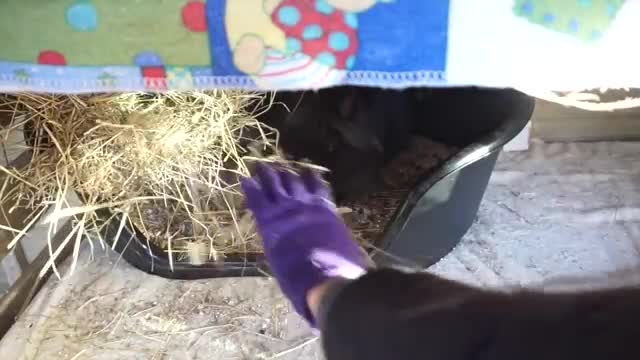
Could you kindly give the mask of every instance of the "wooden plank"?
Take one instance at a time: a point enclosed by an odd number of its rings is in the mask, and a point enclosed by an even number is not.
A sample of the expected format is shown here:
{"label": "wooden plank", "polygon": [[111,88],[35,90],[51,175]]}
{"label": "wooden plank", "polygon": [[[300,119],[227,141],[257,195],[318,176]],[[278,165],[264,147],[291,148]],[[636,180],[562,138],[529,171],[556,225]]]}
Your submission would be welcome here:
{"label": "wooden plank", "polygon": [[620,140],[640,140],[640,108],[628,109],[609,112],[592,112],[538,100],[532,119],[532,132],[533,136],[544,141],[597,141]]}

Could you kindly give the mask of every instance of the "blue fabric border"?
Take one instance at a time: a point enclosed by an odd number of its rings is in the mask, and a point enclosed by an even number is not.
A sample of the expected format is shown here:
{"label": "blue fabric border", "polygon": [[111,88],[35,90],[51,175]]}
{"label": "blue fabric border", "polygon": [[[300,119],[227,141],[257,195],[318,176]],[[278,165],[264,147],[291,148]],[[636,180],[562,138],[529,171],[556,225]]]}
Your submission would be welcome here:
{"label": "blue fabric border", "polygon": [[226,33],[225,11],[227,0],[207,0],[207,11],[209,35],[209,46],[211,54],[212,74],[218,76],[244,76],[245,74],[238,70],[233,63],[233,58],[231,48]]}
{"label": "blue fabric border", "polygon": [[424,0],[420,1],[400,0],[385,2],[380,2],[368,10],[358,15],[360,48],[353,71],[399,72],[398,73],[417,71],[445,71],[448,43],[449,11],[450,4],[448,0]]}

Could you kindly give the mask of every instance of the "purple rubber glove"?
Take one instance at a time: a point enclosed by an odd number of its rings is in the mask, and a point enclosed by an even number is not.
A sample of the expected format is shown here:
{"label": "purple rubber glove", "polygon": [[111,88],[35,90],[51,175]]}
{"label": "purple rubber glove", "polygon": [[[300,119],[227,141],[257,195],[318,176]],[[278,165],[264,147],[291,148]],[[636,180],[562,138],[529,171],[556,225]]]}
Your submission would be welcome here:
{"label": "purple rubber glove", "polygon": [[331,200],[329,190],[319,176],[310,171],[302,175],[297,175],[287,170],[274,168],[260,163],[257,167],[257,177],[243,179],[242,186],[246,196],[248,208],[252,211],[256,219],[258,229],[263,239],[265,256],[283,292],[292,302],[297,312],[301,315],[315,328],[316,322],[307,304],[306,297],[309,290],[331,278],[339,277],[354,279],[364,274],[367,265],[364,254],[352,238],[348,229],[337,213],[335,205]]}

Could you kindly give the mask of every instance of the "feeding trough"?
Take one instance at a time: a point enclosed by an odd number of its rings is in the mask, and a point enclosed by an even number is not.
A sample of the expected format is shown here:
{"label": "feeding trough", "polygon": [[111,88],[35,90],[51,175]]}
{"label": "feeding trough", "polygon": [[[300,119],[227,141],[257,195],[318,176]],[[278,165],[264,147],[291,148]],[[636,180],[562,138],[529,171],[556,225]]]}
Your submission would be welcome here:
{"label": "feeding trough", "polygon": [[[406,123],[411,136],[423,137],[457,151],[441,161],[438,166],[422,173],[414,174],[413,185],[401,194],[378,235],[367,248],[377,264],[427,267],[438,261],[455,247],[474,220],[497,158],[504,145],[521,131],[530,118],[534,105],[534,99],[513,90],[460,88],[456,89],[409,90],[399,93],[392,90],[374,90],[369,95],[379,100],[390,94],[396,98],[413,97],[411,101],[384,113],[385,106],[378,106],[385,116],[392,118],[409,114],[412,118]],[[188,262],[171,261],[164,250],[147,241],[140,230],[130,226],[120,227],[116,218],[104,227],[105,239],[114,239],[119,230],[119,239],[114,247],[128,263],[146,272],[168,278],[191,279],[236,276],[254,276],[267,274],[269,269],[261,252],[229,253],[219,259],[196,265]],[[275,109],[265,114],[264,121],[281,128],[283,146],[300,157],[322,158],[311,144],[293,149],[297,145],[306,143],[287,138],[287,126],[277,121],[289,117],[305,100],[305,93],[288,92],[276,96],[277,103],[286,105],[286,112]],[[324,108],[312,104],[315,95],[311,94],[311,112],[325,113],[335,105],[337,112],[357,111],[358,105],[326,104]],[[369,193],[360,194],[360,200],[350,199],[349,186],[336,190],[340,201],[351,203],[373,196],[382,189],[368,189]],[[322,96],[339,98],[342,91],[353,92],[355,89],[321,90]],[[402,149],[386,160],[383,152],[381,165],[392,163],[394,157],[401,156]],[[329,174],[329,180],[338,181],[341,174]],[[110,217],[109,209],[104,209],[101,214],[106,218]],[[403,106],[411,106],[411,112],[405,112]],[[360,178],[365,182],[368,178],[366,173]],[[379,144],[364,142],[376,148]]]}

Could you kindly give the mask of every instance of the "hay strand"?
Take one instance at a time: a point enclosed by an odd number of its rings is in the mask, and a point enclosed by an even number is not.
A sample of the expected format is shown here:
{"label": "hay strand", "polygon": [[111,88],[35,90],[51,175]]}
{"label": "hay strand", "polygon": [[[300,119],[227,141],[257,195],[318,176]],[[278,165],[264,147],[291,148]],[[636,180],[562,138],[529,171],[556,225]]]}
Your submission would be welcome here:
{"label": "hay strand", "polygon": [[[623,99],[610,101],[603,101],[601,96],[595,92],[569,92],[565,94],[561,94],[551,91],[532,89],[518,88],[519,91],[542,100],[570,107],[574,107],[583,110],[595,112],[606,112],[630,109],[640,107],[640,98],[627,96]],[[609,89],[599,89],[600,94],[604,93]]]}
{"label": "hay strand", "polygon": [[[9,247],[15,246],[38,220],[48,207],[53,208],[44,219],[51,235],[63,223],[71,219],[74,223],[72,232],[63,241],[64,246],[73,241],[74,257],[78,255],[80,240],[89,234],[98,238],[103,249],[106,241],[114,249],[128,224],[143,232],[147,240],[166,250],[171,263],[190,257],[197,262],[232,252],[261,252],[255,233],[255,226],[239,221],[246,213],[239,187],[239,179],[250,174],[251,161],[267,156],[278,160],[277,131],[258,122],[255,116],[268,108],[263,94],[232,91],[213,90],[208,92],[190,92],[158,94],[136,93],[74,96],[24,94],[0,97],[0,104],[5,105],[15,120],[10,127],[21,126],[33,151],[31,162],[25,169],[0,168],[8,176],[0,194],[0,203],[16,202],[17,206],[38,209],[24,229],[10,229],[16,234]],[[83,206],[68,206],[65,199],[66,192],[76,192],[83,200]],[[103,239],[105,224],[110,221],[119,221],[118,231],[108,239]],[[53,249],[50,244],[51,259],[42,272],[55,267],[54,259],[61,251],[63,246]],[[111,217],[104,218],[103,209],[111,209]],[[196,254],[194,249],[201,249],[206,254]]]}

